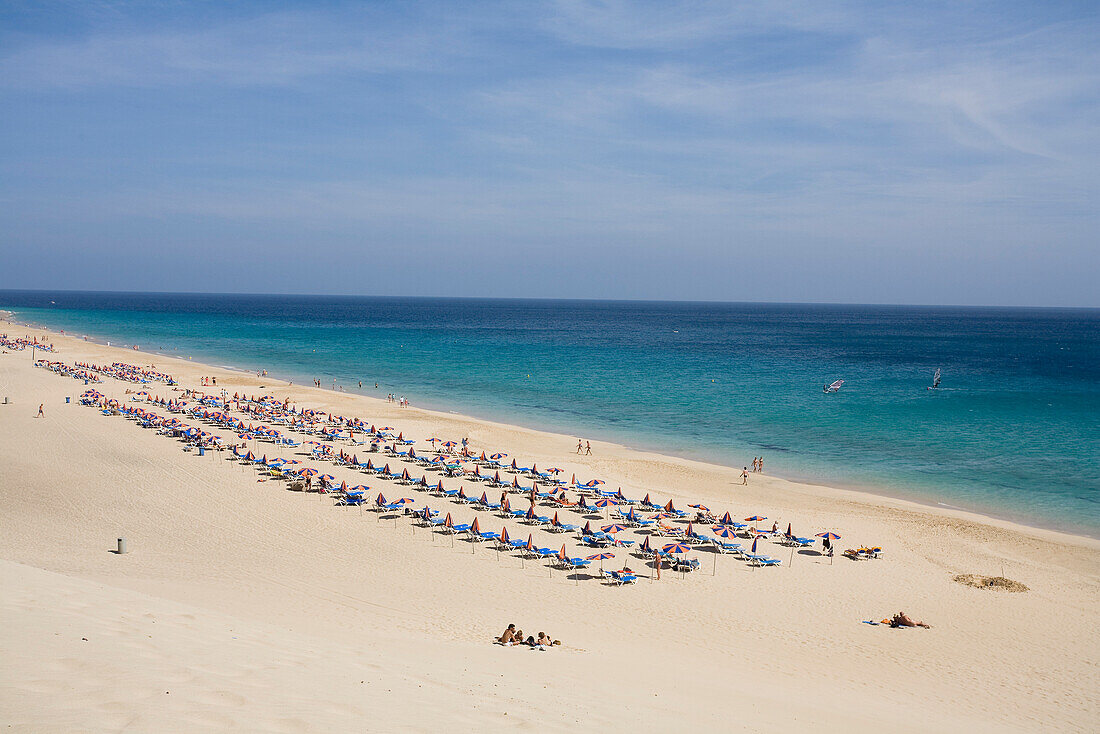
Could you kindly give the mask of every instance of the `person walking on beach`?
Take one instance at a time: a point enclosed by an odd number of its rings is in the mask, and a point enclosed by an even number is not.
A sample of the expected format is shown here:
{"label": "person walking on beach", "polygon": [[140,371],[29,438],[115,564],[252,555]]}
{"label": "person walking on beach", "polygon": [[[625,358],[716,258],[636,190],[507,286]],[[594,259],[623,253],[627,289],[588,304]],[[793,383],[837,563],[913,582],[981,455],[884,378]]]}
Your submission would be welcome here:
{"label": "person walking on beach", "polygon": [[763,458],[761,455],[758,460],[758,471],[761,472],[763,471]]}
{"label": "person walking on beach", "polygon": [[591,446],[590,442],[586,442],[586,455],[591,455],[592,451],[591,450]]}
{"label": "person walking on beach", "polygon": [[582,444],[582,440],[578,439],[578,444],[576,453],[578,454],[578,455],[582,453],[582,448],[583,450]]}
{"label": "person walking on beach", "polygon": [[741,474],[742,482],[743,485],[747,485],[748,473],[747,465],[745,466]]}
{"label": "person walking on beach", "polygon": [[34,417],[37,418],[44,417],[44,404],[40,404],[37,415]]}

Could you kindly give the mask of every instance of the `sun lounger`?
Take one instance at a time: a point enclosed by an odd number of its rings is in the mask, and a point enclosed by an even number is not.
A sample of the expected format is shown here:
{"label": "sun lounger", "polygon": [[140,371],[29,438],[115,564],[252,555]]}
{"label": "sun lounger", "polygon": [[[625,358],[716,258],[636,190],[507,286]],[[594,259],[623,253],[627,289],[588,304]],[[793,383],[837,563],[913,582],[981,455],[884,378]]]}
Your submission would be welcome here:
{"label": "sun lounger", "polygon": [[602,571],[601,575],[609,584],[616,585],[633,584],[637,582],[637,576],[631,573],[626,573],[619,571]]}
{"label": "sun lounger", "polygon": [[467,531],[471,539],[475,542],[494,541],[498,541],[500,537],[499,533],[491,531],[484,531],[475,533],[472,529],[468,529]]}

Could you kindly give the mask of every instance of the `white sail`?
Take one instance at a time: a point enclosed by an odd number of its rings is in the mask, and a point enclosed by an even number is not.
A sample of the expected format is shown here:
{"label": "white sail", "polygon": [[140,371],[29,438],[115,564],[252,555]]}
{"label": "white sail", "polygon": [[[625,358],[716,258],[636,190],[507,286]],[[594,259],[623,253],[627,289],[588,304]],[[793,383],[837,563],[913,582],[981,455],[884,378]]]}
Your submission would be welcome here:
{"label": "white sail", "polygon": [[938,388],[941,380],[941,370],[938,368],[935,373],[932,388]]}
{"label": "white sail", "polygon": [[828,392],[837,392],[844,383],[844,380],[836,380],[828,386]]}

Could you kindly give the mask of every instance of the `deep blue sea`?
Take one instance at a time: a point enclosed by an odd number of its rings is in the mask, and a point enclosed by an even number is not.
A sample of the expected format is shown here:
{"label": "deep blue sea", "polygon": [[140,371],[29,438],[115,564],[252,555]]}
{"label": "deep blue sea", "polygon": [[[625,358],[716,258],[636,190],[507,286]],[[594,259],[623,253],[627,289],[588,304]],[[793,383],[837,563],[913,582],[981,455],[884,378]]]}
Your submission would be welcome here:
{"label": "deep blue sea", "polygon": [[[16,311],[22,320],[220,365],[260,370],[298,382],[321,381],[379,396],[392,392],[409,397],[413,404],[741,466],[762,453],[769,473],[960,507],[1033,524],[1100,536],[1100,310],[522,300],[85,293],[0,291],[0,307]],[[838,378],[846,381],[839,393],[825,395],[821,386]],[[943,371],[939,390],[926,390],[937,367]]]}

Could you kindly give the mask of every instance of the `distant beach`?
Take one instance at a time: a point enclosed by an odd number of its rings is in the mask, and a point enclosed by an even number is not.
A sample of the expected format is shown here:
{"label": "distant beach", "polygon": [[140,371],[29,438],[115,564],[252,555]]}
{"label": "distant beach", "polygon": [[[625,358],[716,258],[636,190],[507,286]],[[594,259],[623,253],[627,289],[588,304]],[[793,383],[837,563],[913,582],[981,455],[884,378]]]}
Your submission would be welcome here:
{"label": "distant beach", "polygon": [[[771,472],[794,480],[846,487],[938,505],[961,508],[1036,526],[1100,536],[1100,427],[1088,417],[1100,409],[1100,310],[988,309],[467,300],[15,293],[7,292],[0,301],[26,320],[194,359],[305,383],[320,377],[323,386],[376,397],[395,391],[426,407],[565,433],[582,433],[662,453],[737,466],[763,454]],[[822,395],[819,382],[847,378],[837,395]],[[929,391],[934,370],[942,367],[945,378],[939,390]]]}

